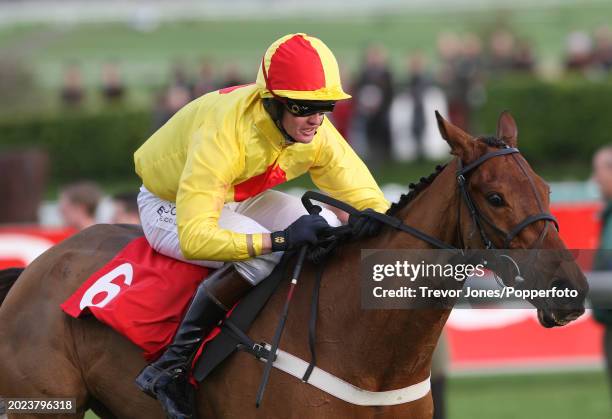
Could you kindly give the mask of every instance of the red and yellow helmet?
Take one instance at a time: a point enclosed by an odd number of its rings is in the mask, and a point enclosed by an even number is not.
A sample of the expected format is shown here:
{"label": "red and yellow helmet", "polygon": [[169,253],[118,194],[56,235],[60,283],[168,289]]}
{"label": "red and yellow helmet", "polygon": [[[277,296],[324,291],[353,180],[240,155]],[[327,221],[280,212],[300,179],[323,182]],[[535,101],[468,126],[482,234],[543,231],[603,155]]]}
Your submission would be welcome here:
{"label": "red and yellow helmet", "polygon": [[267,50],[262,60],[257,77],[256,83],[262,90],[261,96],[265,98],[279,97],[303,101],[336,101],[352,97],[344,92],[341,85],[340,74],[337,62],[332,52],[320,39],[301,33],[285,35],[273,43]]}

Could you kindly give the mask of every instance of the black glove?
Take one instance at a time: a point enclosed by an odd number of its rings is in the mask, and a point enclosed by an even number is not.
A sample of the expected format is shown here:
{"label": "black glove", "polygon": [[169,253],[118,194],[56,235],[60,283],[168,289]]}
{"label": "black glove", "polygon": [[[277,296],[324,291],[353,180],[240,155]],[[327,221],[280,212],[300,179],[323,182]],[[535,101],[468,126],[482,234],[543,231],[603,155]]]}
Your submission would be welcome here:
{"label": "black glove", "polygon": [[299,218],[283,231],[279,231],[271,233],[272,247],[272,252],[292,250],[306,244],[316,244],[318,237],[318,233],[330,227],[326,220],[321,215],[304,215]]}
{"label": "black glove", "polygon": [[[383,223],[371,217],[366,216],[368,215],[356,214],[358,215],[350,215],[348,223],[352,228],[352,232],[353,238],[358,239],[373,236],[379,233]],[[363,211],[365,213],[377,213],[372,209],[369,208]]]}

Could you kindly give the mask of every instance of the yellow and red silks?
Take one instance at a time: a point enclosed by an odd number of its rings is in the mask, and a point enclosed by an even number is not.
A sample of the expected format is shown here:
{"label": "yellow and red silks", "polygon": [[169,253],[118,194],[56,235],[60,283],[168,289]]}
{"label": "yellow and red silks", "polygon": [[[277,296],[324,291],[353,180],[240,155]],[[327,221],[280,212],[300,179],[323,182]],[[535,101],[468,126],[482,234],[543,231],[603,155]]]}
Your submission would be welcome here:
{"label": "yellow and red silks", "polygon": [[[179,239],[184,256],[189,259],[230,261],[250,259],[246,235],[220,228],[217,223],[225,202],[238,202],[258,194],[270,188],[308,172],[316,186],[323,191],[360,209],[370,208],[384,212],[390,206],[367,168],[330,122],[326,118],[311,142],[288,144],[273,120],[263,107],[262,97],[272,96],[259,76],[257,83],[215,91],[196,99],[184,107],[142,145],[134,155],[136,170],[146,188],[162,199],[176,202]],[[315,38],[292,35],[275,47],[279,40],[268,49],[278,52],[263,60],[268,63],[268,80],[276,95],[291,93],[292,98],[329,100],[348,96],[342,91],[337,74],[330,74],[326,67],[332,59],[337,73],[337,65],[327,47]],[[323,72],[300,84],[294,83],[277,70],[300,58],[290,54],[293,50],[313,48],[321,57]],[[252,238],[255,254],[260,254],[262,249],[262,234],[254,234]]]}

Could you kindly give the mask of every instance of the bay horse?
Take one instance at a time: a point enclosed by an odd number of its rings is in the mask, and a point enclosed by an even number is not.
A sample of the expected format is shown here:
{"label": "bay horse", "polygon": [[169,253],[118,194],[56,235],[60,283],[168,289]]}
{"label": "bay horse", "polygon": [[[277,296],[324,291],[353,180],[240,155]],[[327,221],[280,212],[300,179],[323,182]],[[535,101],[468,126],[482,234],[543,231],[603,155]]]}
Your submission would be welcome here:
{"label": "bay horse", "polygon": [[[144,234],[137,226],[96,225],[48,250],[28,266],[11,288],[0,306],[0,395],[7,397],[76,397],[77,414],[69,417],[82,417],[88,408],[103,418],[163,418],[163,413],[157,402],[136,389],[134,379],[145,363],[140,349],[114,331],[90,317],[76,320],[63,313],[59,307],[90,275],[102,267],[131,240]],[[478,162],[483,156],[504,148],[517,146],[517,127],[509,113],[503,112],[499,119],[496,137],[474,138],[437,114],[439,129],[455,157],[443,168],[425,179],[390,208],[389,214],[454,247],[478,249],[484,247],[483,237],[475,232],[484,232],[497,247],[502,247],[506,238],[501,233],[521,227],[509,241],[510,248],[566,249],[549,219],[529,219],[531,215],[549,212],[549,188],[519,153],[500,155]],[[318,366],[353,385],[372,391],[392,390],[423,381],[429,376],[432,353],[451,310],[362,310],[359,282],[360,249],[426,249],[432,246],[409,234],[385,226],[379,236],[341,246],[327,264],[320,291],[318,326],[316,342]],[[431,394],[413,402],[392,406],[363,407],[349,404],[273,368],[263,405],[257,410],[254,403],[264,364],[240,351],[213,372],[199,387],[196,407],[203,418],[386,418],[425,419],[433,417]],[[307,327],[315,268],[307,264],[295,293],[280,348],[304,359],[309,359]],[[576,307],[565,309],[553,308],[544,301],[536,306],[541,324],[546,327],[561,326],[583,314],[587,283],[576,263],[564,263],[561,275],[544,277],[549,287],[561,277],[565,287],[579,291],[581,297]],[[248,332],[255,341],[271,340],[287,290],[281,285]],[[459,191],[456,171],[475,162],[479,164],[469,174],[468,192],[481,215],[493,223],[477,227]]]}

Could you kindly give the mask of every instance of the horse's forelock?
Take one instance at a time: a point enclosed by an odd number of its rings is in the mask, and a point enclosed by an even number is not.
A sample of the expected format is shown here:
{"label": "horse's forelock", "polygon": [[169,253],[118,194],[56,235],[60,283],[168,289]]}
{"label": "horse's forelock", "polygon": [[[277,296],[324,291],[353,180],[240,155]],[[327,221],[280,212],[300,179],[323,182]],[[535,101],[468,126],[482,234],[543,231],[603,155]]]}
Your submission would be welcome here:
{"label": "horse's forelock", "polygon": [[475,139],[488,146],[498,148],[502,148],[509,147],[509,144],[508,144],[501,138],[494,136],[481,136]]}

